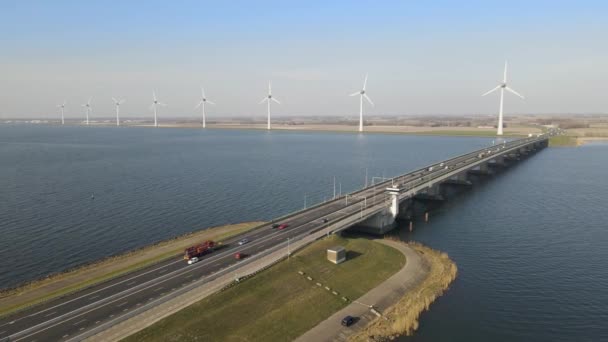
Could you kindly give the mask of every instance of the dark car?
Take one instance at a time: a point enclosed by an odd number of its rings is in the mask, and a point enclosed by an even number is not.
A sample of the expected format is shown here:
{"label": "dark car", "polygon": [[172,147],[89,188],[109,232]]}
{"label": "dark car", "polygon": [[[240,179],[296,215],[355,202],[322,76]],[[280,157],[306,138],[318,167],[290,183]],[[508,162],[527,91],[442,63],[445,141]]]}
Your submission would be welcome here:
{"label": "dark car", "polygon": [[277,228],[281,225],[278,223],[274,223],[273,225],[272,223],[272,228],[276,229]]}
{"label": "dark car", "polygon": [[349,316],[344,317],[341,322],[342,325],[347,327],[353,324],[355,321],[354,317],[353,317],[349,315]]}
{"label": "dark car", "polygon": [[322,221],[322,223],[326,223],[330,221],[329,220],[328,218],[323,218]]}

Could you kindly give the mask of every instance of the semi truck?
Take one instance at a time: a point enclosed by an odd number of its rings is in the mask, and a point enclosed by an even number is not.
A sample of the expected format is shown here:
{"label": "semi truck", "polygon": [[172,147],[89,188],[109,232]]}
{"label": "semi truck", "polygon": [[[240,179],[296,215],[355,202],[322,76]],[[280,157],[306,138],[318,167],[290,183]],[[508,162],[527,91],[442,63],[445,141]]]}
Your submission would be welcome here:
{"label": "semi truck", "polygon": [[193,258],[198,258],[208,253],[213,251],[215,244],[213,241],[209,240],[199,244],[186,248],[184,252],[185,252],[184,257],[185,260],[189,260]]}

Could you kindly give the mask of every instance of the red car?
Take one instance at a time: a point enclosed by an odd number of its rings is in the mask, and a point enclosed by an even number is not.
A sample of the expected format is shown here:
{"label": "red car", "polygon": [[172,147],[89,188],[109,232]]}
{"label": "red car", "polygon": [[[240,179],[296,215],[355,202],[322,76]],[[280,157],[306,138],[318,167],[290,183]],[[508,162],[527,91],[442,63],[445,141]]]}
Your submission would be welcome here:
{"label": "red car", "polygon": [[278,226],[278,230],[282,230],[290,226],[288,225],[290,224],[284,223]]}

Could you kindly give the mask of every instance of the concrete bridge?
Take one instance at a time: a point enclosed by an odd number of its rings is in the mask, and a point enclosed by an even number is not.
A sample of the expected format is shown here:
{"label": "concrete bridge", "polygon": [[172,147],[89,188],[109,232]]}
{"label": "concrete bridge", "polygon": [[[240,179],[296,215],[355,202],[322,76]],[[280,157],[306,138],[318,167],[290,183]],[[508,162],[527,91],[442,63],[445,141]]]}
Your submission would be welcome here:
{"label": "concrete bridge", "polygon": [[[201,293],[212,293],[213,286],[219,288],[234,281],[230,275],[238,273],[245,275],[273,264],[292,252],[324,236],[348,229],[355,229],[382,235],[394,228],[398,219],[410,220],[416,213],[417,204],[425,209],[432,204],[444,199],[444,191],[450,187],[465,187],[470,185],[469,177],[481,177],[492,174],[494,169],[504,167],[523,159],[547,146],[549,134],[512,141],[464,154],[381,182],[351,193],[277,219],[224,241],[224,248],[204,256],[197,264],[187,265],[179,255],[141,269],[28,308],[0,319],[0,341],[79,341],[91,337],[103,340],[98,334],[113,334],[116,329],[123,337],[146,326],[137,327],[131,323],[152,314],[165,318],[174,309],[162,311],[163,306],[175,308],[175,302],[192,295],[199,299]],[[235,260],[234,253],[244,253],[250,256],[244,260]],[[280,230],[273,228],[274,223],[288,223],[288,227]],[[237,242],[245,237],[250,243],[242,245]],[[162,314],[156,314],[153,309],[161,310]],[[120,338],[107,338],[114,341]]]}
{"label": "concrete bridge", "polygon": [[459,187],[471,185],[470,178],[493,174],[496,169],[505,167],[521,160],[548,146],[548,134],[503,143],[465,154],[425,167],[371,186],[343,197],[346,203],[359,203],[359,211],[346,215],[339,221],[332,224],[331,231],[336,232],[350,228],[368,233],[383,234],[393,229],[398,219],[411,220],[416,213],[416,202],[423,202],[443,201],[446,187]]}

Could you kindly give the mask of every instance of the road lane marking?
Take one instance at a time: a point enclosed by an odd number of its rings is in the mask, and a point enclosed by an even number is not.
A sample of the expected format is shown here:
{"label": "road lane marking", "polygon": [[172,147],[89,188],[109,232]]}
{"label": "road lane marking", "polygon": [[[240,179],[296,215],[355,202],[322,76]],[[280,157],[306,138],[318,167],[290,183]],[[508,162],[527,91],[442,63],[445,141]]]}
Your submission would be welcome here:
{"label": "road lane marking", "polygon": [[117,307],[120,307],[125,305],[128,304],[128,301],[117,305]]}
{"label": "road lane marking", "polygon": [[131,285],[135,283],[135,281],[132,281],[132,282],[125,284],[127,285]]}
{"label": "road lane marking", "polygon": [[83,319],[77,322],[73,323],[74,326],[79,325],[81,323],[82,323],[86,321],[86,319]]}
{"label": "road lane marking", "polygon": [[99,295],[97,295],[89,297],[89,299],[94,299],[99,297]]}
{"label": "road lane marking", "polygon": [[56,311],[52,312],[44,316],[46,317],[50,316],[56,313]]}
{"label": "road lane marking", "polygon": [[162,290],[164,287],[162,286],[153,290],[155,292]]}

